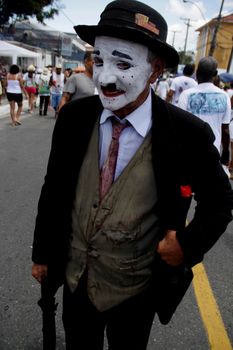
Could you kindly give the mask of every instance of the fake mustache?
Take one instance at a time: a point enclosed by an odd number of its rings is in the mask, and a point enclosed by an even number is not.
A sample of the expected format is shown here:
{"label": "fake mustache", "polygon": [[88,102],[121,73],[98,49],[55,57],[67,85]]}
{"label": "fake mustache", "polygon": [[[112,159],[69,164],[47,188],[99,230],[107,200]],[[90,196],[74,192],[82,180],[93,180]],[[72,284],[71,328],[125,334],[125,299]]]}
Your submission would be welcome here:
{"label": "fake mustache", "polygon": [[101,86],[101,89],[104,91],[116,91],[117,89],[116,84],[114,83],[110,83],[112,84],[109,84],[105,86]]}

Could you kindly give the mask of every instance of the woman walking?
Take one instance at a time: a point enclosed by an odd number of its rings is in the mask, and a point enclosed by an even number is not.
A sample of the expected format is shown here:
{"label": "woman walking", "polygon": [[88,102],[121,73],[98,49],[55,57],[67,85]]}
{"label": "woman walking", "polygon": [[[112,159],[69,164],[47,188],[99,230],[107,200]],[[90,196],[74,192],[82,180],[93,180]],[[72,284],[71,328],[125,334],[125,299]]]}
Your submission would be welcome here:
{"label": "woman walking", "polygon": [[28,94],[28,98],[29,112],[32,113],[34,112],[34,105],[37,89],[36,77],[35,72],[35,67],[32,65],[30,65],[27,70],[27,73],[23,76],[24,84],[25,88]]}
{"label": "woman walking", "polygon": [[[13,64],[10,68],[8,75],[7,73],[6,82],[6,86],[5,86],[7,94],[7,98],[10,105],[10,115],[12,123],[12,126],[16,126],[21,124],[20,119],[19,121],[23,106],[23,96],[22,92],[24,92],[26,99],[27,97],[27,93],[24,87],[23,80],[20,74],[19,73],[19,68],[17,65]],[[18,108],[16,112],[15,105],[17,102]]]}

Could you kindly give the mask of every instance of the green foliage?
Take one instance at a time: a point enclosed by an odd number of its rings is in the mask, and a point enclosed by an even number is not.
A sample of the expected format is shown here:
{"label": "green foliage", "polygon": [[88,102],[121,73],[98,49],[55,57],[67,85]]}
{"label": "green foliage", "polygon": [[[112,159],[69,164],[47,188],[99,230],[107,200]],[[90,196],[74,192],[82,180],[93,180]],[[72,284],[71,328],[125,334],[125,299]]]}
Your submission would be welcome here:
{"label": "green foliage", "polygon": [[180,61],[181,64],[192,64],[193,62],[193,57],[185,53],[183,52],[185,51],[179,51],[181,52],[177,52],[179,53]]}
{"label": "green foliage", "polygon": [[9,0],[0,0],[0,25],[3,25],[9,22],[10,18],[16,17],[18,19],[26,19],[31,16],[34,16],[39,22],[43,23],[44,20],[48,18],[53,18],[59,12],[59,8],[57,4],[57,0],[25,0],[21,1]]}

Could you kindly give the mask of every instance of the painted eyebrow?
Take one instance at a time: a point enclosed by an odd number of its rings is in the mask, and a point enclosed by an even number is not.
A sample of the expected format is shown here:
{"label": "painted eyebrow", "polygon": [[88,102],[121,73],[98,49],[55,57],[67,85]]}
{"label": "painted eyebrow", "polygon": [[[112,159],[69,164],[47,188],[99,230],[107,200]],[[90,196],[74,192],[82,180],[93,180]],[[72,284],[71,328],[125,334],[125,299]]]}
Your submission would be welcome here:
{"label": "painted eyebrow", "polygon": [[132,60],[132,59],[133,58],[128,55],[123,53],[116,50],[115,49],[112,53],[113,56],[118,56],[118,57],[127,59]]}

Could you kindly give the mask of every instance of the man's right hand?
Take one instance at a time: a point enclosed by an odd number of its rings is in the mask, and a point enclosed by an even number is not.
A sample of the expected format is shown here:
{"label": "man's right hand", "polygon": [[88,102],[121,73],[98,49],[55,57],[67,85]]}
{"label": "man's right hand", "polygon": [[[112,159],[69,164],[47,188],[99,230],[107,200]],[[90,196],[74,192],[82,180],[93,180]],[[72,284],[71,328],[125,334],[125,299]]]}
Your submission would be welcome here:
{"label": "man's right hand", "polygon": [[32,276],[40,283],[41,283],[43,279],[47,276],[48,268],[48,266],[47,265],[43,265],[37,264],[34,263],[32,267]]}

